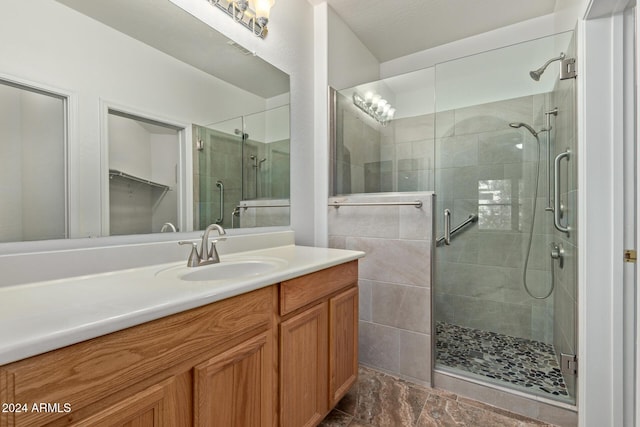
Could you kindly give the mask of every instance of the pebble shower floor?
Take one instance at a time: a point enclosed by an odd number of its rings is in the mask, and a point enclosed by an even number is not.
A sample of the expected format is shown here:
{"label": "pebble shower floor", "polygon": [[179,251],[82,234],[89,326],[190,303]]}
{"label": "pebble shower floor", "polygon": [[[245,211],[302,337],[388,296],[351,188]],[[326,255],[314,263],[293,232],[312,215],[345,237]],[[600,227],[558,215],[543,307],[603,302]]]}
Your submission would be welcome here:
{"label": "pebble shower floor", "polygon": [[495,383],[501,381],[515,385],[539,395],[554,398],[569,398],[568,392],[556,358],[555,352],[552,345],[536,341],[508,336],[496,333],[463,327],[443,322],[436,322],[436,357],[437,363],[488,378]]}

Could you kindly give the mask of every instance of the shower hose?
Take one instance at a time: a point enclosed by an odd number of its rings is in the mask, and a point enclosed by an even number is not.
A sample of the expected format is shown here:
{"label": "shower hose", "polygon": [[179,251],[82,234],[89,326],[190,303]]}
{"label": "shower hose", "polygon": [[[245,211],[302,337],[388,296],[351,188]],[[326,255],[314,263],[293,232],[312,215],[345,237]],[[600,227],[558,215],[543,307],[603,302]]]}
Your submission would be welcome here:
{"label": "shower hose", "polygon": [[531,250],[536,215],[540,170],[540,155],[541,153],[539,137],[535,135],[537,146],[536,178],[535,180],[533,204],[532,209],[533,209],[526,254],[523,272],[523,282],[524,288],[528,295],[535,299],[546,299],[551,295],[554,289],[555,279],[553,261],[550,256],[551,286],[548,292],[543,296],[537,296],[533,294],[529,288],[527,281],[527,274]]}

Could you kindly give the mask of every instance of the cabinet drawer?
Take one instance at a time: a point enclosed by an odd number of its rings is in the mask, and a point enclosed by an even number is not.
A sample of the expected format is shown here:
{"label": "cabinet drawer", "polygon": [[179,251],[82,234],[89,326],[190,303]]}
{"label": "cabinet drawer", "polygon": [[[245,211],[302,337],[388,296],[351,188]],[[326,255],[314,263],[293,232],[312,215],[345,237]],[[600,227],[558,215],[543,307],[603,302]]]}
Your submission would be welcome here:
{"label": "cabinet drawer", "polygon": [[297,278],[282,282],[280,286],[280,314],[285,315],[333,293],[339,290],[356,284],[358,275],[358,261],[356,260],[344,264],[329,268]]}

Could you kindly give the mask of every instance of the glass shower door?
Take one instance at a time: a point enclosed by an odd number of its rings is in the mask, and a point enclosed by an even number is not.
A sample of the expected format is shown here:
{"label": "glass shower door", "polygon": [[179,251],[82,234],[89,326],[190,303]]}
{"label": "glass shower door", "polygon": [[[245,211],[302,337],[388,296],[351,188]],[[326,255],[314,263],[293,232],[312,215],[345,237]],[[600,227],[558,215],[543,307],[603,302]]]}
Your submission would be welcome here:
{"label": "glass shower door", "polygon": [[194,229],[205,229],[209,224],[216,223],[226,228],[231,228],[235,226],[232,213],[241,199],[242,185],[242,179],[243,127],[242,118],[239,117],[214,124],[205,126],[194,126],[193,134],[194,138],[193,156],[194,172]]}
{"label": "glass shower door", "polygon": [[[576,223],[576,156],[554,162],[554,157],[568,149],[575,153],[575,79],[560,80],[558,63],[549,66],[536,82],[529,73],[563,51],[567,57],[575,56],[573,33],[557,35],[436,65],[436,219],[438,236],[445,236],[445,222],[450,223],[450,244],[439,238],[436,248],[434,281],[435,369],[570,404],[575,404],[575,375],[560,370],[560,360],[576,353],[576,234],[557,231],[554,226],[553,202],[558,198],[563,210],[560,226]],[[564,254],[563,262],[551,258],[552,248]],[[560,168],[558,182],[554,182],[552,170],[556,162]],[[558,196],[554,195],[555,184],[561,185]]]}

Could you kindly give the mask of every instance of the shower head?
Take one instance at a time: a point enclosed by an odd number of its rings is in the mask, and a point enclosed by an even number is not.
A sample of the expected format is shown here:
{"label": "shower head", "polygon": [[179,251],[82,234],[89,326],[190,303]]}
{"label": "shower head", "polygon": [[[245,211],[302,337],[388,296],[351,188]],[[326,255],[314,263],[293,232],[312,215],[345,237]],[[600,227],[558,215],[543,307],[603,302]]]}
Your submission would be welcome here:
{"label": "shower head", "polygon": [[539,81],[539,80],[541,76],[544,72],[548,65],[555,61],[562,60],[565,58],[565,53],[561,52],[560,56],[557,57],[549,60],[541,67],[535,70],[529,72],[530,77],[535,81]]}
{"label": "shower head", "polygon": [[519,122],[517,123],[510,123],[509,126],[513,128],[517,128],[524,127],[535,137],[537,138],[538,134],[531,126],[525,123]]}

